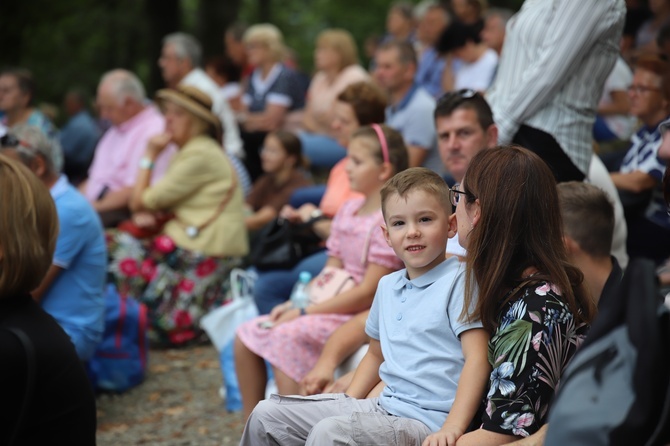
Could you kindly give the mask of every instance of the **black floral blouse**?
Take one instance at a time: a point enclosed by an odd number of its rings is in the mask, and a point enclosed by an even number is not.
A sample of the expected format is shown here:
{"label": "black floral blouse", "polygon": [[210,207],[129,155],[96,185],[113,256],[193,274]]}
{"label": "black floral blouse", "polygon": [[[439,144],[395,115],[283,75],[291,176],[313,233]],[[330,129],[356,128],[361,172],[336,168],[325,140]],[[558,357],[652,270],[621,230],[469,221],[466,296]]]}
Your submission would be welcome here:
{"label": "black floral blouse", "polygon": [[562,299],[560,290],[553,284],[542,282],[525,286],[518,291],[519,298],[511,301],[501,313],[498,328],[489,343],[488,358],[493,370],[490,377],[489,391],[484,401],[485,406],[482,418],[482,428],[494,432],[525,437],[537,431],[544,423],[559,380],[564,369],[584,339],[589,327],[586,323],[576,327],[573,315]]}

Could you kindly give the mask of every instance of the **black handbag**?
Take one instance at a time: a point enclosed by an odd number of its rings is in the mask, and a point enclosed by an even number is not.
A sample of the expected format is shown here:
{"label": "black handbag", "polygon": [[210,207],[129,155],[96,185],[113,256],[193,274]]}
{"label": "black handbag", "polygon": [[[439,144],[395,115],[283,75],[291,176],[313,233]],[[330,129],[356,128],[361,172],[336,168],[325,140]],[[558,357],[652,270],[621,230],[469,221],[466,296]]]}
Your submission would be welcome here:
{"label": "black handbag", "polygon": [[322,249],[321,240],[313,231],[311,223],[293,224],[281,218],[277,218],[264,227],[260,232],[251,254],[251,264],[259,270],[291,269],[302,259]]}

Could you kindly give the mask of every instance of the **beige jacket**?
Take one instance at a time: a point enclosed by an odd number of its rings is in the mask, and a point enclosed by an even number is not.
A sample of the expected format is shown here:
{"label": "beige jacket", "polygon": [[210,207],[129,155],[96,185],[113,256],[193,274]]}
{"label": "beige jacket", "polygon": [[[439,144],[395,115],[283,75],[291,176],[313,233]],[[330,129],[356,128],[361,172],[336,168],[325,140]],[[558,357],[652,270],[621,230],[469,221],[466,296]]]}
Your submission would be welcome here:
{"label": "beige jacket", "polygon": [[237,183],[232,197],[218,217],[200,232],[196,238],[189,238],[185,231],[185,226],[189,225],[198,226],[216,214],[232,184],[234,169],[218,143],[209,137],[202,135],[189,140],[173,157],[164,176],[156,183],[145,190],[142,196],[143,203],[148,209],[174,212],[176,218],[168,222],[164,229],[165,234],[171,237],[178,247],[212,256],[222,257],[231,256],[245,256],[248,252],[248,238],[244,222],[244,202],[241,186]]}

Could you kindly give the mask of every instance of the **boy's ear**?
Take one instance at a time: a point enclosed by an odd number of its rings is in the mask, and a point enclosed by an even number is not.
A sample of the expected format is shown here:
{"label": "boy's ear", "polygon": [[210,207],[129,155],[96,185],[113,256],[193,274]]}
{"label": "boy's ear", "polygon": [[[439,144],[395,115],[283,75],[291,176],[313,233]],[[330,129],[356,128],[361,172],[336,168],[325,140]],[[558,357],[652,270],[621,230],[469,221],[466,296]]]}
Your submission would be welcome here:
{"label": "boy's ear", "polygon": [[457,218],[455,214],[451,214],[448,218],[448,238],[452,238],[457,235]]}
{"label": "boy's ear", "polygon": [[393,248],[391,244],[388,230],[385,224],[384,225],[380,225],[381,228],[385,239],[389,247]]}
{"label": "boy's ear", "polygon": [[581,248],[577,242],[566,234],[564,234],[563,237],[563,241],[568,255],[571,256],[577,253],[581,250]]}

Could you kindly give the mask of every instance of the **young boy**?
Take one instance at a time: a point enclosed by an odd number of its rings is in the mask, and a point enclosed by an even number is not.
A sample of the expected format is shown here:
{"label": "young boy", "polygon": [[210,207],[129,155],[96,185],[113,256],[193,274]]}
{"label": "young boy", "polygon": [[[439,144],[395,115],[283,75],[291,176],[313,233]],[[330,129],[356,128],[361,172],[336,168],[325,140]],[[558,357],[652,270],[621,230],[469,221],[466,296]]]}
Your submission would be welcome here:
{"label": "young boy", "polygon": [[[365,330],[371,338],[368,352],[358,367],[346,394],[328,394],[305,397],[273,395],[271,399],[259,403],[248,420],[241,445],[279,444],[283,445],[364,444],[420,444],[428,437],[425,444],[436,444],[439,439],[446,439],[451,446],[469,425],[480,403],[490,372],[487,356],[488,335],[481,327],[481,323],[459,320],[463,304],[464,268],[456,258],[445,260],[446,240],[456,234],[456,219],[451,214],[450,191],[439,175],[426,168],[411,168],[396,175],[386,183],[381,192],[385,225],[382,229],[388,243],[405,263],[406,269],[387,275],[380,280]],[[381,379],[386,385],[379,398],[363,399]]]}

